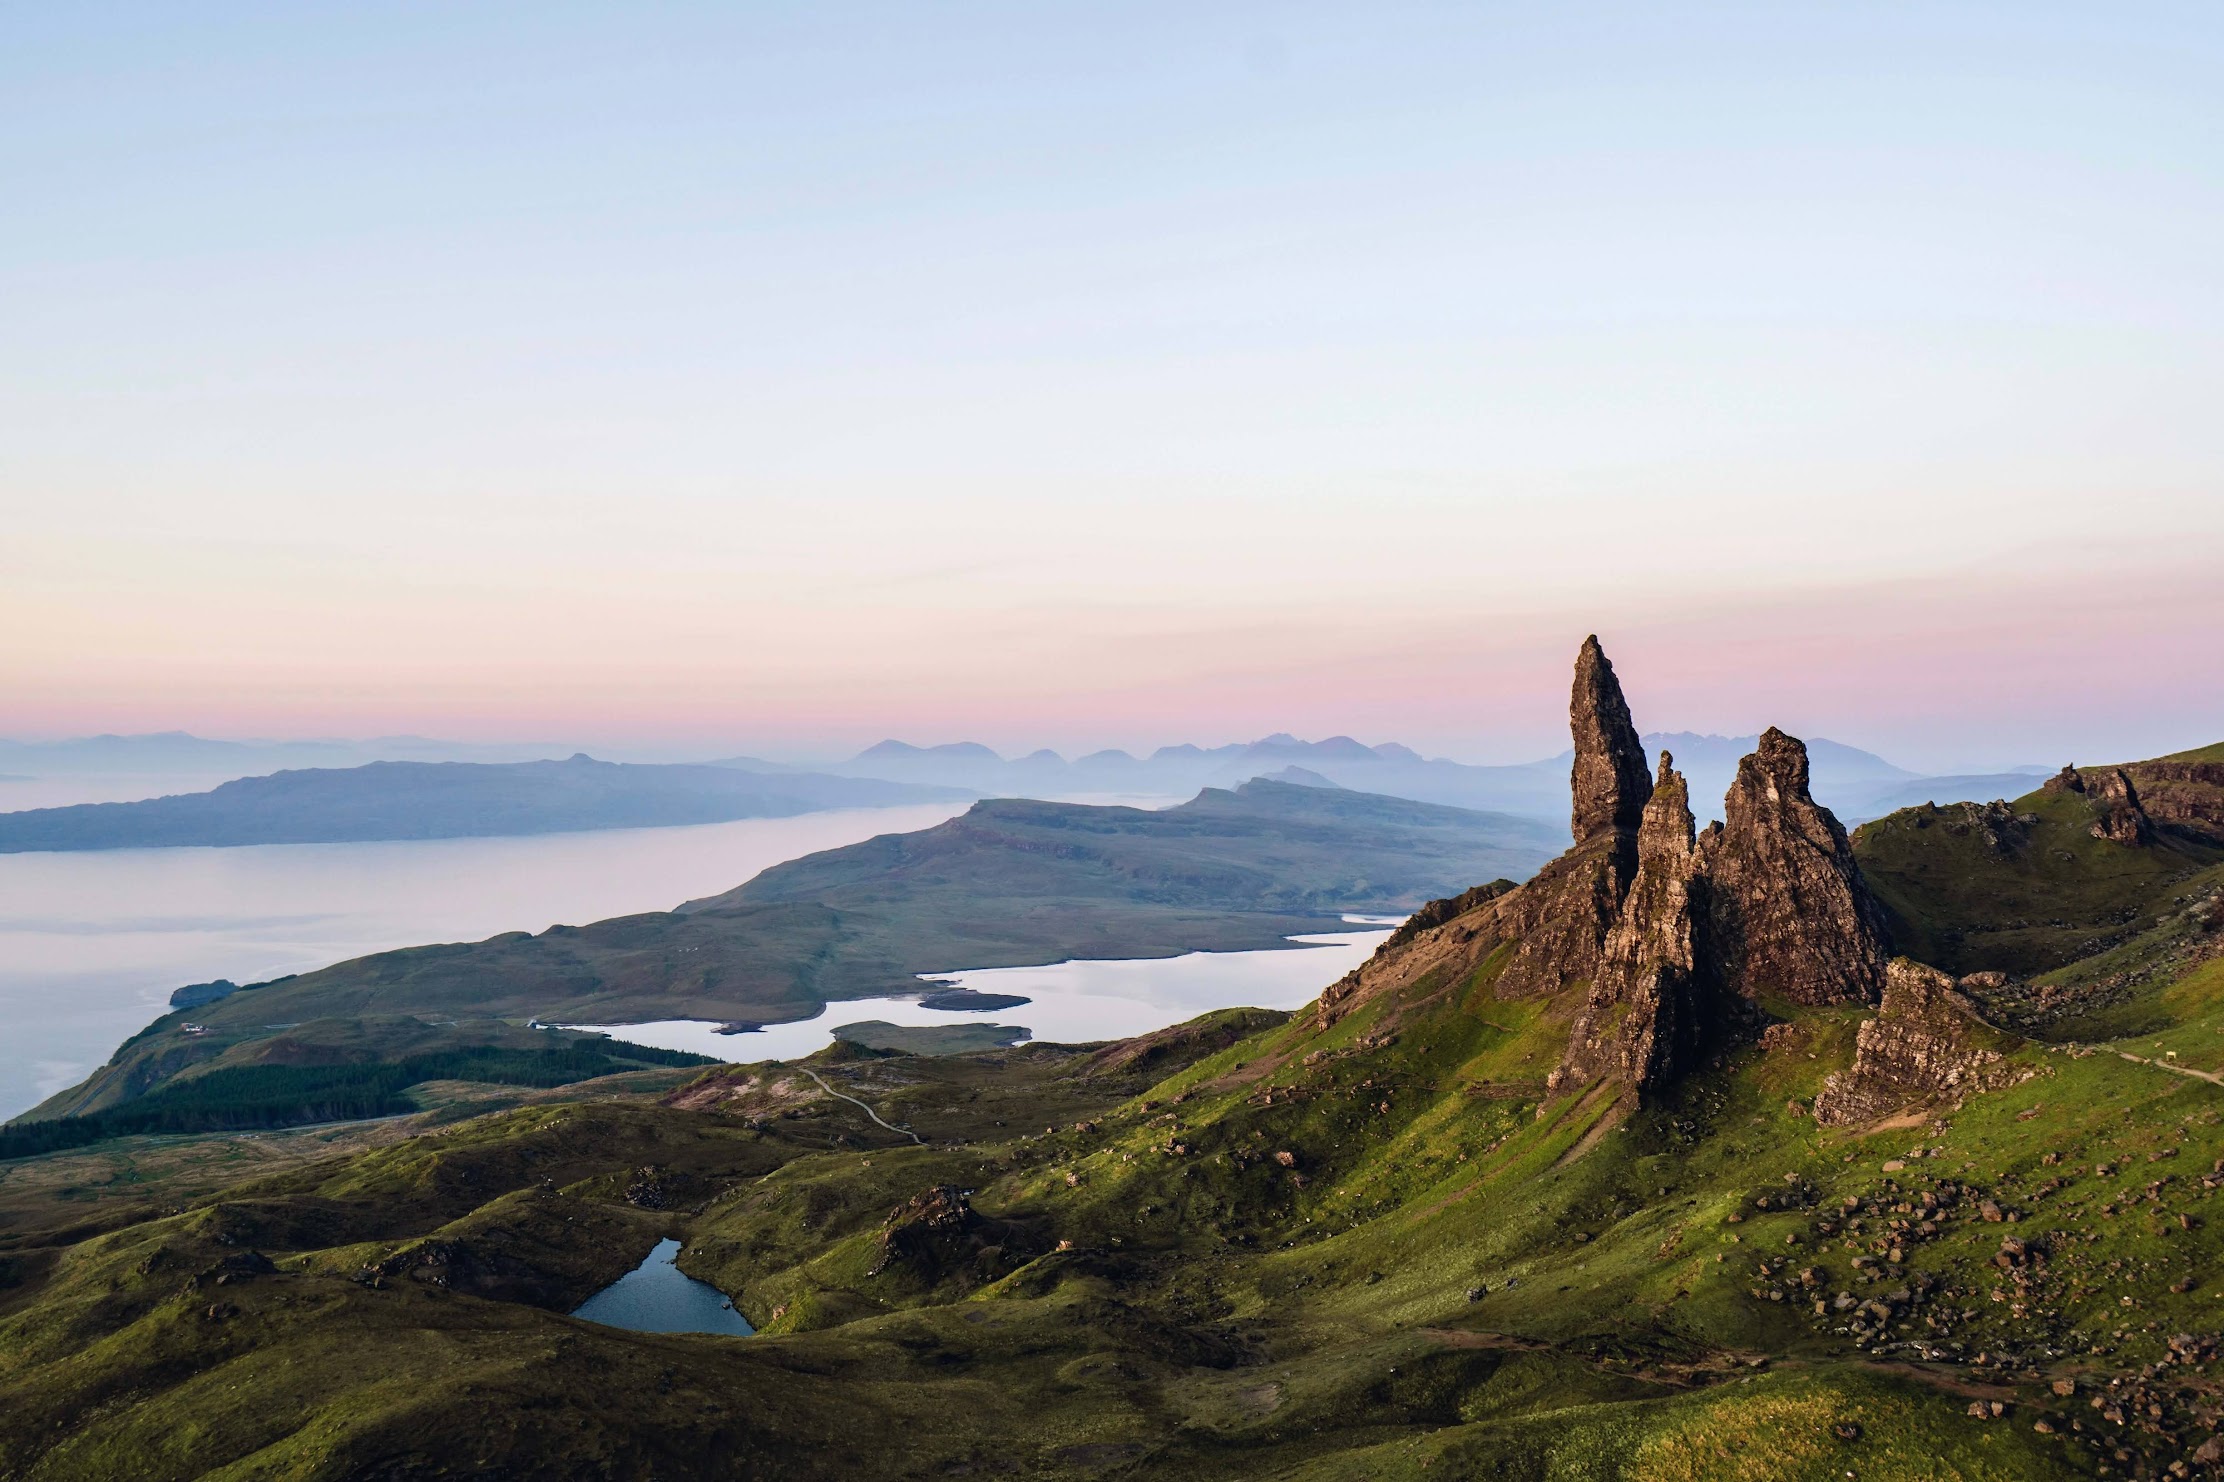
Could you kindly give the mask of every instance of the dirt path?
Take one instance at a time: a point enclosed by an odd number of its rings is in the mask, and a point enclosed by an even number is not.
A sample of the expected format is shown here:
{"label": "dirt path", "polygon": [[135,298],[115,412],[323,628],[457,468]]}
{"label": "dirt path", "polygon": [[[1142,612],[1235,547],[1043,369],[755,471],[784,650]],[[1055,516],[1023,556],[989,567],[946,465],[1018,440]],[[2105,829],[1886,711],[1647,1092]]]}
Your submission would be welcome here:
{"label": "dirt path", "polygon": [[2198,1079],[2217,1085],[2224,1086],[2224,1074],[2203,1071],[2125,1052],[2118,1051],[2120,1058],[2186,1077]]}
{"label": "dirt path", "polygon": [[863,1110],[873,1122],[889,1130],[911,1138],[917,1145],[926,1146],[924,1139],[914,1132],[886,1121],[868,1104],[859,1099],[836,1090],[815,1071],[807,1067],[794,1066],[816,1082],[830,1095],[849,1102]]}

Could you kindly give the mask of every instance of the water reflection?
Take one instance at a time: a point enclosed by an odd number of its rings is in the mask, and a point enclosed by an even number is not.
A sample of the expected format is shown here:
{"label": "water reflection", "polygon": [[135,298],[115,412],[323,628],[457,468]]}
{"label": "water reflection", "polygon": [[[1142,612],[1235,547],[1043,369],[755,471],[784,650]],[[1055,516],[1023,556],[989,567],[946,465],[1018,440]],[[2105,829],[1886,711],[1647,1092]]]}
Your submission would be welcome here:
{"label": "water reflection", "polygon": [[683,1274],[675,1264],[682,1242],[668,1238],[660,1242],[638,1268],[589,1298],[571,1315],[606,1326],[651,1333],[703,1333],[738,1336],[752,1335],[755,1329],[716,1288]]}
{"label": "water reflection", "polygon": [[690,1020],[583,1026],[638,1043],[705,1054],[738,1063],[801,1058],[832,1043],[835,1028],[872,1019],[914,1028],[984,1020],[1026,1026],[1038,1042],[1083,1043],[1124,1038],[1179,1023],[1215,1009],[1240,1006],[1293,1009],[1311,1001],[1323,988],[1366,959],[1389,934],[1382,918],[1349,918],[1362,930],[1292,937],[1301,949],[1187,954],[1169,958],[1073,961],[1037,967],[987,969],[932,975],[933,987],[961,986],[989,993],[1024,995],[1032,1002],[973,1015],[925,1008],[915,995],[838,1001],[811,1019],[774,1024],[749,1034],[719,1035],[716,1022]]}

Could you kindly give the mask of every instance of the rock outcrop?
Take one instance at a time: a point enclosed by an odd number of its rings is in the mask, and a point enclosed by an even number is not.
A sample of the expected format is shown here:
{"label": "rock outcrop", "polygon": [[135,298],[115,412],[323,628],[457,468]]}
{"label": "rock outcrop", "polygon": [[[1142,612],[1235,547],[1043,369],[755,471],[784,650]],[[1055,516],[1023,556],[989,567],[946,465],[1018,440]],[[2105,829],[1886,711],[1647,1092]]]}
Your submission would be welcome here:
{"label": "rock outcrop", "polygon": [[1756,751],[1742,760],[1725,802],[1725,820],[1700,838],[1699,869],[1708,882],[1707,948],[1722,988],[1749,1000],[1774,995],[1806,1005],[1877,1000],[1884,982],[1887,941],[1883,913],[1863,882],[1845,831],[1831,812],[1814,801],[1809,790],[1809,765],[1805,744],[1773,727],[1763,734]]}
{"label": "rock outcrop", "polygon": [[2105,768],[2089,781],[2086,792],[2096,815],[2089,831],[2093,837],[2128,847],[2147,847],[2153,843],[2153,828],[2130,777],[2123,768]]}
{"label": "rock outcrop", "polygon": [[1603,945],[1636,872],[1638,831],[1653,787],[1638,734],[1612,666],[1594,635],[1585,639],[1577,658],[1570,708],[1573,847],[1518,887],[1483,886],[1425,907],[1364,964],[1323,992],[1312,1021],[1323,1029],[1368,1000],[1433,970],[1466,971],[1503,944],[1509,951],[1494,984],[1499,997],[1523,998],[1550,994],[1597,977]]}
{"label": "rock outcrop", "polygon": [[1500,980],[1500,993],[1508,998],[1555,992],[1575,982],[1595,979],[1600,963],[1600,950],[1636,874],[1639,833],[1653,786],[1639,735],[1612,665],[1594,634],[1579,649],[1570,700],[1572,831],[1575,847],[1540,871],[1521,892],[1507,898],[1500,913],[1501,930],[1517,944]]}
{"label": "rock outcrop", "polygon": [[2163,759],[2140,763],[2124,769],[2137,788],[2141,812],[2154,824],[2176,835],[2213,847],[2224,846],[2224,761]]}
{"label": "rock outcrop", "polygon": [[1570,723],[1574,752],[1571,776],[1573,837],[1579,845],[1612,829],[1632,835],[1640,826],[1653,787],[1641,742],[1614,670],[1595,634],[1585,638],[1577,659],[1570,703]]}
{"label": "rock outcrop", "polygon": [[1772,728],[1743,764],[1726,802],[1727,822],[1695,837],[1687,784],[1664,753],[1657,781],[1643,768],[1637,732],[1611,666],[1594,637],[1586,640],[1577,660],[1571,710],[1574,847],[1517,888],[1495,883],[1426,907],[1366,963],[1324,991],[1311,1019],[1319,1029],[1380,998],[1396,1004],[1381,1029],[1422,1004],[1474,990],[1513,1000],[1583,988],[1567,1051],[1547,1082],[1550,1090],[1573,1089],[1605,1080],[1637,1094],[1658,1090],[1689,1069],[1711,1045],[1744,1032],[1762,1017],[1752,1001],[1772,996],[1807,1004],[1875,1001],[1883,990],[1887,952],[1882,912],[1863,883],[1843,827],[1810,796],[1805,745]]}
{"label": "rock outcrop", "polygon": [[[2130,847],[2149,847],[2154,841],[2154,829],[2131,776],[2123,767],[2099,768],[2084,772],[2068,764],[2044,784],[2041,791],[2078,795],[2085,799],[2094,816],[2088,831],[2092,837]],[[2150,768],[2166,764],[2149,763]]]}
{"label": "rock outcrop", "polygon": [[1996,1087],[2014,1073],[2003,1061],[2000,1048],[2015,1042],[1978,1019],[1976,1005],[1948,974],[1903,957],[1889,962],[1879,1014],[1860,1025],[1852,1068],[1830,1075],[1814,1101],[1814,1119],[1826,1125],[1866,1125],[1922,1104]]}
{"label": "rock outcrop", "polygon": [[935,1185],[892,1208],[877,1236],[877,1253],[866,1275],[900,1277],[930,1285],[955,1280],[961,1287],[994,1280],[1033,1254],[1016,1227],[982,1216],[971,1207],[964,1192],[950,1185]]}
{"label": "rock outcrop", "polygon": [[1605,1075],[1640,1092],[1657,1089],[1689,1067],[1705,1034],[1697,956],[1698,908],[1693,819],[1684,778],[1673,770],[1671,754],[1663,752],[1638,833],[1636,877],[1603,944],[1599,970],[1571,1035],[1566,1057],[1548,1081],[1548,1090]]}

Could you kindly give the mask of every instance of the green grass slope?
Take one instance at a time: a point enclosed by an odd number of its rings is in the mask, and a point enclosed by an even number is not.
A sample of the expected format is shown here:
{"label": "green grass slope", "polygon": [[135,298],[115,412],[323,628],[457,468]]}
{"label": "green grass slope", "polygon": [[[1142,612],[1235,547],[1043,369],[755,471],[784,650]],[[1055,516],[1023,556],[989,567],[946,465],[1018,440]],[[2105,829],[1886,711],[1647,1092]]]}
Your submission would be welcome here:
{"label": "green grass slope", "polygon": [[2130,847],[2092,836],[2093,809],[2077,794],[2041,790],[2006,804],[1910,808],[1863,825],[1854,835],[1855,855],[1871,888],[1886,908],[1895,945],[1904,953],[1958,974],[1992,970],[2032,977],[2130,942],[2216,882],[2224,848],[2164,831],[2148,847]]}
{"label": "green grass slope", "polygon": [[[794,1066],[714,1071],[660,1103],[620,1099],[525,1107],[164,1207],[19,1213],[0,1250],[0,1475],[33,1478],[548,1476],[1371,1478],[2027,1478],[2151,1475],[2194,1456],[2224,1409],[2215,1379],[2224,1087],[2186,1073],[2224,1062],[2224,960],[2205,961],[2160,993],[2171,1023],[2159,1036],[2101,1049],[2010,1045],[2005,1090],[1922,1107],[1877,1128],[1820,1128],[1804,1110],[1826,1075],[1848,1062],[1860,1009],[1794,1011],[1766,1041],[1729,1054],[1656,1106],[1541,1094],[1575,1000],[1500,1000],[1496,957],[1377,996],[1324,1031],[1309,1017],[1222,1015],[1183,1032],[1089,1054],[1050,1046],[931,1058],[846,1051],[808,1062],[824,1082],[924,1140],[889,1131]],[[667,1233],[683,1239],[682,1267],[728,1290],[765,1335],[752,1339],[624,1334],[560,1315]]]}

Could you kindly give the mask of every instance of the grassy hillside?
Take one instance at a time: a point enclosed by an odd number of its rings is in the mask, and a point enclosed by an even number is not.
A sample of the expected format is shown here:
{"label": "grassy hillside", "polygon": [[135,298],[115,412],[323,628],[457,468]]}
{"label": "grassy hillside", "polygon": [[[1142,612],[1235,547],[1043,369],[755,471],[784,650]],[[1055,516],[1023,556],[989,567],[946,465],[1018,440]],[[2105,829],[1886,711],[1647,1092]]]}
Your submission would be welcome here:
{"label": "grassy hillside", "polygon": [[1855,852],[1865,877],[1888,912],[1897,949],[1955,973],[1999,971],[2021,976],[2045,973],[2131,940],[2183,905],[2181,898],[2209,886],[2224,849],[2164,832],[2151,847],[2133,848],[2092,836],[2093,810],[2079,794],[2041,790],[2007,804],[1909,808],[1863,825],[1854,835]]}
{"label": "grassy hillside", "polygon": [[[1870,1129],[1820,1129],[1803,1106],[1849,1055],[1859,1008],[1804,1011],[1652,1107],[1541,1095],[1576,999],[1499,1000],[1496,955],[1453,980],[1423,978],[1320,1031],[1309,1018],[1227,1015],[1147,1042],[1087,1053],[1048,1047],[932,1059],[833,1051],[810,1062],[836,1088],[926,1139],[913,1146],[791,1068],[716,1071],[669,1097],[528,1106],[165,1207],[159,1189],[140,1210],[17,1209],[0,1249],[0,1473],[41,1478],[202,1476],[227,1466],[264,1476],[714,1476],[738,1452],[764,1477],[1168,1477],[2035,1478],[2146,1474],[2196,1450],[2219,1414],[2206,1370],[2217,1334],[2212,1166],[2224,1161],[2224,1089],[2166,1067],[2224,1064],[2224,961],[2209,961],[2168,990],[2172,1030],[2125,1052],[2014,1048],[2008,1088]],[[683,1267],[731,1292],[765,1337],[636,1336],[560,1316],[668,1233],[684,1238]],[[932,1190],[964,1191],[955,1221],[926,1219]]]}

